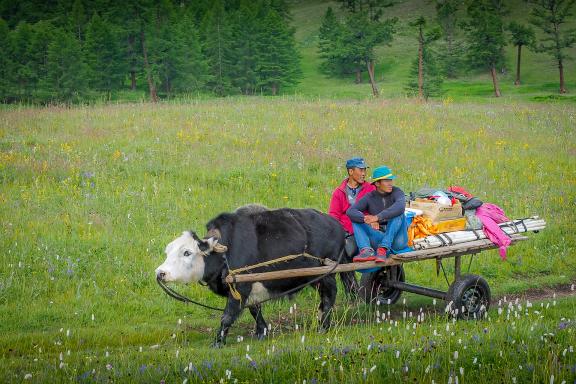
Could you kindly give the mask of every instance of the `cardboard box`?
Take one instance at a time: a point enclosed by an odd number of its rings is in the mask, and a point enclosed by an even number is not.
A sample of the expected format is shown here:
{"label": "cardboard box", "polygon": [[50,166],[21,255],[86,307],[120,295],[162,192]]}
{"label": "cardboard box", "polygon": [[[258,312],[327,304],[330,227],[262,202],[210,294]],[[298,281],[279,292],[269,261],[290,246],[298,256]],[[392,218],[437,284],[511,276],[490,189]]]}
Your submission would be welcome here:
{"label": "cardboard box", "polygon": [[410,208],[419,209],[423,211],[425,216],[429,217],[435,225],[438,221],[461,218],[463,217],[462,208],[461,204],[458,202],[451,206],[444,206],[437,203],[437,202],[425,199],[417,199],[410,202]]}

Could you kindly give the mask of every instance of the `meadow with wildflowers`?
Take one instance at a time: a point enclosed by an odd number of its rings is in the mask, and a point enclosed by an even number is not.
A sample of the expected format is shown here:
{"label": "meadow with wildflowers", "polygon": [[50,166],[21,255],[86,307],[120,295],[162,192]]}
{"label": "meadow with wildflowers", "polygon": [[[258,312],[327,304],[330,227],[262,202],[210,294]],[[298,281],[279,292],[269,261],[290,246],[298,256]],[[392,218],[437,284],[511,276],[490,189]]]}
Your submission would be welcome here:
{"label": "meadow with wildflowers", "polygon": [[[37,108],[13,106],[0,109],[0,381],[5,382],[290,382],[425,382],[432,383],[497,382],[573,383],[576,378],[576,238],[573,221],[576,198],[576,106],[569,104],[488,101],[456,103],[450,99],[422,105],[411,100],[332,101],[289,98],[234,98],[171,103]],[[351,156],[363,155],[371,166],[387,164],[399,175],[397,183],[406,193],[424,187],[463,186],[483,200],[501,205],[511,218],[539,215],[547,220],[547,229],[510,249],[505,263],[492,250],[475,257],[470,271],[487,278],[495,300],[486,318],[478,321],[455,321],[444,315],[444,302],[405,293],[397,305],[370,306],[347,299],[340,290],[330,332],[316,334],[317,294],[309,288],[293,299],[268,303],[263,309],[270,328],[266,341],[252,339],[253,319],[245,312],[232,329],[227,346],[219,351],[209,348],[220,313],[182,304],[167,297],[154,282],[154,270],[164,259],[164,246],[182,231],[192,229],[204,235],[204,223],[217,214],[254,201],[272,207],[311,207],[326,211],[332,189],[345,177],[344,161]],[[443,275],[437,276],[433,260],[405,265],[408,282],[446,289]],[[225,302],[200,286],[178,287],[178,292],[220,308]],[[566,292],[535,298],[525,295],[526,289],[551,289],[562,284]]]}

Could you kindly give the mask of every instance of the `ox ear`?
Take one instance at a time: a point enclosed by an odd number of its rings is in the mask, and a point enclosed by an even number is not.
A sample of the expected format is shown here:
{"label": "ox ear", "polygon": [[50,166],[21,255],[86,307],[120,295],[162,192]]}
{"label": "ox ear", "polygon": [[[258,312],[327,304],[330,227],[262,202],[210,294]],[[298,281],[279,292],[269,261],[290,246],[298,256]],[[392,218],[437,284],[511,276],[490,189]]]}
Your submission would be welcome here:
{"label": "ox ear", "polygon": [[224,245],[219,243],[217,238],[213,237],[211,237],[204,240],[208,244],[211,251],[219,253],[224,253],[226,252],[228,248]]}

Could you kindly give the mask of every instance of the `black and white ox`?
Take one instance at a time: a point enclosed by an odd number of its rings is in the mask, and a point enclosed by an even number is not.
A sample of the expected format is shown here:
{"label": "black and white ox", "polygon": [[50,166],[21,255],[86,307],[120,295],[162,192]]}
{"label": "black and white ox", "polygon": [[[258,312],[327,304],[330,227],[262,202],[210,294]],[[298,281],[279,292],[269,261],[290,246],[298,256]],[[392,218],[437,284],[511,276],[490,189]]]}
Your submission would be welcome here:
{"label": "black and white ox", "polygon": [[[254,282],[235,283],[235,287],[242,299],[235,299],[224,279],[228,274],[228,268],[235,269],[290,255],[300,254],[304,252],[322,259],[326,258],[337,261],[344,247],[344,232],[340,224],[332,217],[312,209],[284,209],[269,210],[261,206],[252,205],[240,208],[233,213],[222,213],[210,221],[207,225],[208,236],[200,238],[193,232],[186,232],[166,246],[166,261],[156,269],[157,278],[165,282],[179,282],[184,283],[203,282],[216,294],[227,297],[227,302],[221,320],[221,326],[216,335],[215,346],[223,345],[230,327],[239,316],[243,308],[247,305],[256,322],[256,336],[260,339],[265,337],[267,326],[260,309],[260,302],[310,281],[316,277],[294,277],[285,279]],[[336,298],[337,288],[334,275],[327,275],[318,282],[317,286],[321,299],[319,307],[320,330],[326,330],[330,325],[330,314]],[[250,272],[259,272],[320,266],[323,262],[315,258],[299,257],[294,259],[251,270]],[[225,258],[230,265],[226,265]]]}

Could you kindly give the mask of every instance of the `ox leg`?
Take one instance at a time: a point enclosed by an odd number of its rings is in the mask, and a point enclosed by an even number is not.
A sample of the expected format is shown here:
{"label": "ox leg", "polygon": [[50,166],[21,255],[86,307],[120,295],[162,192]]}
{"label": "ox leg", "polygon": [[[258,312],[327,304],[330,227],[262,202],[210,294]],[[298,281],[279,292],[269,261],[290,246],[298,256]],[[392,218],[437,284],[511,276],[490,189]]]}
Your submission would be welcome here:
{"label": "ox leg", "polygon": [[250,306],[249,309],[251,314],[255,320],[256,321],[256,325],[255,334],[258,339],[261,340],[265,338],[267,329],[267,326],[262,314],[261,307],[260,305],[256,305],[254,306]]}
{"label": "ox leg", "polygon": [[356,278],[355,271],[349,272],[343,272],[339,274],[340,278],[345,290],[346,297],[351,300],[355,300],[357,297],[359,287]]}
{"label": "ox leg", "polygon": [[215,342],[213,343],[213,347],[219,348],[225,345],[226,341],[226,337],[231,326],[236,320],[240,314],[242,310],[241,306],[239,301],[232,298],[228,298],[224,312],[221,317],[221,326],[216,336]]}
{"label": "ox leg", "polygon": [[329,275],[321,280],[319,286],[319,292],[321,300],[320,302],[319,309],[320,314],[319,318],[320,324],[320,332],[325,331],[329,329],[331,321],[331,315],[332,309],[335,303],[337,292],[337,287],[336,280],[334,275]]}

